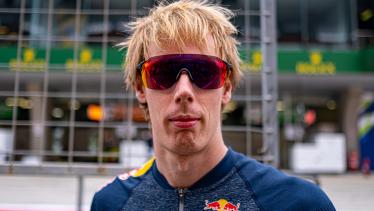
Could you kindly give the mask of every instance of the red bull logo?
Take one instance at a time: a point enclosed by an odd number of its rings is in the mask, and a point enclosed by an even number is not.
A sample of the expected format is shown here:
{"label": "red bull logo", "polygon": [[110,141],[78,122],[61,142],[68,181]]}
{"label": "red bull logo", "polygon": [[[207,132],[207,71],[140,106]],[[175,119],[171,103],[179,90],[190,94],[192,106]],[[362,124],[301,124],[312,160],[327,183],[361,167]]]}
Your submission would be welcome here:
{"label": "red bull logo", "polygon": [[205,201],[206,207],[205,205],[204,210],[225,211],[238,211],[239,209],[240,203],[238,203],[235,205],[232,203],[224,199],[220,199],[217,201],[210,202],[207,200]]}

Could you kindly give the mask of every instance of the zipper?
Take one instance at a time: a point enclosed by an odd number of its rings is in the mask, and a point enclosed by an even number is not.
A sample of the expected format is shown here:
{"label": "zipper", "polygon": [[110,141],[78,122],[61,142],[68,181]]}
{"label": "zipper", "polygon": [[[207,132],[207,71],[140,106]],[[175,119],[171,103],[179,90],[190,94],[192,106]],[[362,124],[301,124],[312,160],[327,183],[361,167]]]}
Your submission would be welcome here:
{"label": "zipper", "polygon": [[181,188],[178,189],[179,201],[179,211],[184,211],[184,200],[186,189],[182,188]]}

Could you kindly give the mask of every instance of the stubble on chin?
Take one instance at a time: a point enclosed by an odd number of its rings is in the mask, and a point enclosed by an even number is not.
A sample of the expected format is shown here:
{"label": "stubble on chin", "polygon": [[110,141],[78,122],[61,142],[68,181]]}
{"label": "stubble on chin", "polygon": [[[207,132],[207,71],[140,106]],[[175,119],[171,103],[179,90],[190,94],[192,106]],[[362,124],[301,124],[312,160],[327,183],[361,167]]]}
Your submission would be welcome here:
{"label": "stubble on chin", "polygon": [[192,133],[191,131],[179,131],[181,132],[177,133],[174,141],[174,146],[175,152],[181,155],[189,155],[193,153],[195,153],[199,150],[197,146],[196,139]]}

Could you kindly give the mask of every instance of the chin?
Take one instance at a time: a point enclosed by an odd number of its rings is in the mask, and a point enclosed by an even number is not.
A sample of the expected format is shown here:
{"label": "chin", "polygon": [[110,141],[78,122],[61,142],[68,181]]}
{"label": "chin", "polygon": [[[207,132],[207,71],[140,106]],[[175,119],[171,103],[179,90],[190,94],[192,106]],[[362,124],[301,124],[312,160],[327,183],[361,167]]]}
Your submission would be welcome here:
{"label": "chin", "polygon": [[202,147],[200,142],[191,134],[179,134],[176,138],[173,146],[174,150],[173,151],[178,154],[183,155],[190,155],[196,153],[200,151]]}

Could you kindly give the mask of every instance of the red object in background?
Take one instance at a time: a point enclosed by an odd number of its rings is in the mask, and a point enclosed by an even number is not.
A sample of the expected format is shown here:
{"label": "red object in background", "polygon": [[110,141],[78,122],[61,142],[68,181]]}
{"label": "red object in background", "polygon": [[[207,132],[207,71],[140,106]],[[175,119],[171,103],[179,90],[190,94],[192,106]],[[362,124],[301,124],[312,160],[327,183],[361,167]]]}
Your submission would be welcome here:
{"label": "red object in background", "polygon": [[359,156],[357,151],[355,150],[354,150],[350,152],[348,156],[348,166],[349,170],[353,171],[357,171],[359,168]]}
{"label": "red object in background", "polygon": [[362,165],[362,173],[365,175],[370,175],[371,171],[370,166],[371,162],[369,157],[368,159],[367,157],[363,160]]}
{"label": "red object in background", "polygon": [[314,122],[315,124],[316,118],[316,114],[315,110],[308,110],[304,115],[304,122],[307,123],[305,124],[309,126],[313,124]]}

